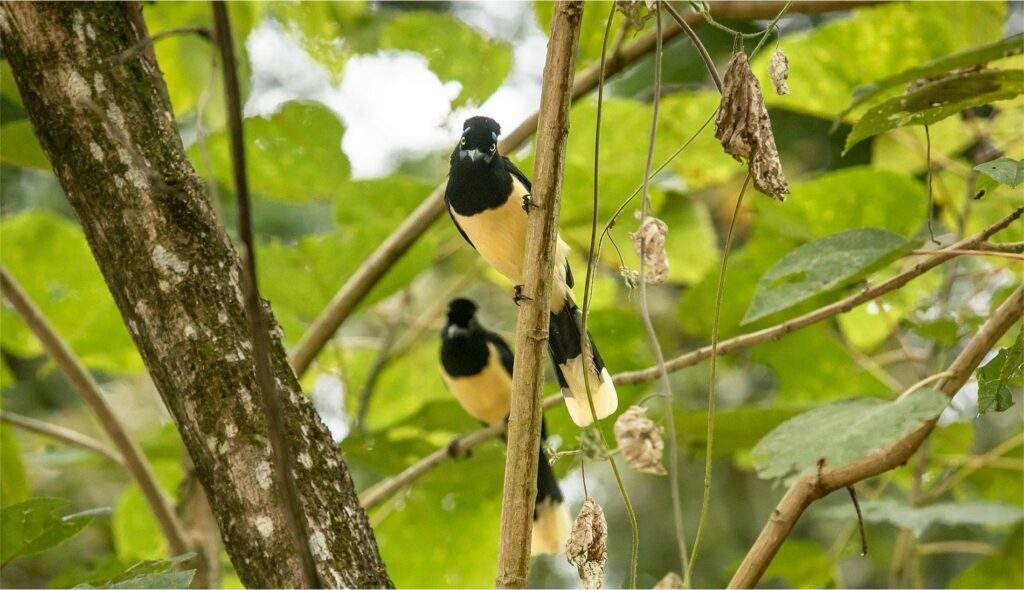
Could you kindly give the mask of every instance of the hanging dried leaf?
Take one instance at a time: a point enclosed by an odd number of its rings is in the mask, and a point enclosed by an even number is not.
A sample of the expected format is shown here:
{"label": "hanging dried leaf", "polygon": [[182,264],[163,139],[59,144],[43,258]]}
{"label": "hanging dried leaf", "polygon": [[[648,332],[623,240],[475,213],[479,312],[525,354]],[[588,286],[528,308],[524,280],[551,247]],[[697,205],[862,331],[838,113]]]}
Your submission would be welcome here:
{"label": "hanging dried leaf", "polygon": [[680,575],[674,572],[668,572],[660,581],[655,584],[654,590],[681,590],[686,588],[683,580]]}
{"label": "hanging dried leaf", "polygon": [[789,71],[788,57],[779,49],[776,49],[769,63],[768,73],[778,95],[786,95],[790,92],[787,82]]}
{"label": "hanging dried leaf", "polygon": [[665,248],[668,226],[662,220],[649,216],[643,220],[638,231],[630,234],[637,256],[642,257],[646,271],[646,283],[655,284],[666,282],[668,275],[668,258]]}
{"label": "hanging dried leaf", "polygon": [[622,278],[627,289],[631,290],[636,288],[639,283],[639,273],[626,267],[620,267],[619,271]]}
{"label": "hanging dried leaf", "polygon": [[601,506],[591,497],[586,497],[574,522],[566,548],[566,555],[569,562],[576,567],[584,587],[588,590],[597,590],[602,588],[604,567],[607,560],[607,524]]}
{"label": "hanging dried leaf", "polygon": [[723,95],[716,121],[716,136],[721,142],[726,152],[739,160],[745,159],[749,161],[754,184],[760,191],[781,201],[790,190],[784,176],[769,118],[758,81],[750,69],[746,54],[742,51],[734,54],[723,80]]}
{"label": "hanging dried leaf", "polygon": [[646,414],[646,408],[639,406],[632,406],[619,416],[614,425],[614,433],[619,448],[628,465],[640,472],[658,475],[666,475],[666,469],[662,462],[664,446],[660,430],[657,426]]}

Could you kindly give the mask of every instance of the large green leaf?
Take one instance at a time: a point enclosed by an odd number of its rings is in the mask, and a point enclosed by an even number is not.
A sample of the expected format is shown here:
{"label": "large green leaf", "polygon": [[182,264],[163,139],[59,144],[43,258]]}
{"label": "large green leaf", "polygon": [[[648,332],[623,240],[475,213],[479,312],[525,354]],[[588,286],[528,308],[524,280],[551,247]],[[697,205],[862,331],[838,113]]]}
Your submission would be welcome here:
{"label": "large green leaf", "polygon": [[421,10],[403,13],[386,24],[381,32],[380,43],[382,48],[414,51],[422,54],[427,58],[430,69],[443,81],[456,80],[463,86],[455,105],[470,101],[478,105],[483,103],[503,82],[509,73],[512,62],[512,50],[508,44],[497,40],[489,39],[451,15],[439,12]]}
{"label": "large green leaf", "polygon": [[[111,524],[112,540],[118,556],[123,561],[129,563],[139,560],[157,560],[167,555],[168,547],[166,540],[146,501],[137,484],[133,483],[126,487],[115,505]],[[154,456],[147,451],[147,457],[151,462],[153,469],[161,488],[166,491],[173,491],[178,489],[182,476],[179,451],[178,458],[153,460]]]}
{"label": "large green leaf", "polygon": [[1020,332],[1011,347],[1001,349],[995,357],[977,370],[978,390],[978,413],[982,414],[992,411],[1002,412],[1014,405],[1012,385],[1019,389],[1024,373],[1024,332]]}
{"label": "large green leaf", "polygon": [[[863,519],[867,522],[884,522],[913,531],[919,538],[932,525],[1012,526],[1024,519],[1024,509],[1018,506],[983,502],[943,502],[921,507],[909,505],[889,499],[880,500],[864,500],[860,502]],[[821,515],[830,518],[849,518],[852,514],[847,506],[840,506],[821,511]]]}
{"label": "large green leaf", "polygon": [[[142,363],[81,231],[76,224],[53,213],[42,211],[26,211],[3,219],[0,223],[0,260],[19,282],[54,327],[86,365],[92,368],[122,373],[133,373],[142,370]],[[41,346],[11,309],[3,306],[0,340],[7,349],[20,356],[34,356],[42,353]]]}
{"label": "large green leaf", "polygon": [[81,584],[74,587],[84,589],[93,588],[134,589],[163,588],[179,590],[187,590],[196,570],[175,571],[176,566],[195,557],[195,553],[187,553],[173,558],[160,560],[150,560],[139,562],[100,585]]}
{"label": "large green leaf", "polygon": [[869,101],[887,89],[919,80],[939,77],[954,70],[986,63],[1019,54],[1024,50],[1024,35],[1017,34],[998,41],[935,59],[873,83],[854,88],[854,100],[839,116],[843,116],[858,106]]}
{"label": "large green leaf", "polygon": [[370,3],[360,0],[341,2],[271,2],[263,3],[272,17],[283,25],[284,29],[306,50],[311,57],[324,67],[335,83],[340,81],[346,62],[358,51],[371,52],[377,45],[378,23],[376,19],[371,19]]}
{"label": "large green leaf", "polygon": [[15,558],[41,552],[61,544],[88,526],[101,511],[93,510],[62,516],[70,502],[57,498],[34,498],[23,502],[5,507],[0,514],[0,525],[3,542],[0,546],[0,565],[6,565]]}
{"label": "large green leaf", "polygon": [[787,254],[761,277],[754,297],[743,319],[744,325],[791,308],[816,296],[832,293],[865,277],[875,270],[905,253],[914,243],[886,230],[867,228],[834,234],[805,244]]}
{"label": "large green leaf", "polygon": [[787,587],[812,589],[829,587],[832,579],[833,558],[817,543],[799,538],[789,538],[782,546],[764,574],[763,578],[766,582],[776,578],[783,578],[788,582]]}
{"label": "large green leaf", "polygon": [[[592,0],[585,3],[583,11],[576,68],[581,69],[600,58],[607,18],[612,3],[605,0]],[[535,11],[536,24],[549,36],[554,12],[555,3],[544,0],[538,0],[533,3]],[[609,51],[613,50],[615,41],[624,22],[623,15],[616,15],[608,40]]]}
{"label": "large green leaf", "polygon": [[[350,168],[348,160],[341,149],[342,125],[336,115],[322,105],[312,103],[288,102],[274,115],[244,119],[247,170],[252,191],[267,197],[298,201],[335,197],[348,177]],[[189,156],[201,175],[212,175],[218,182],[233,187],[232,164],[227,131],[222,131],[208,136],[210,170],[198,144],[190,147]]]}
{"label": "large green leaf", "polygon": [[1024,70],[983,70],[952,75],[926,84],[901,96],[893,97],[870,109],[857,121],[847,138],[844,153],[862,140],[895,128],[911,125],[929,125],[972,107],[1012,98],[1024,92]]}
{"label": "large green leaf", "polygon": [[883,448],[915,430],[926,421],[935,417],[944,409],[948,401],[940,391],[924,388],[896,401],[888,402],[874,398],[860,398],[821,406],[785,422],[759,441],[752,451],[753,461],[760,477],[790,479],[815,468],[821,459],[829,470],[841,467],[876,449]]}
{"label": "large green leaf", "polygon": [[[764,98],[769,105],[829,117],[839,114],[850,101],[857,87],[883,79],[951,53],[997,41],[1002,37],[1005,5],[998,3],[945,2],[941,3],[896,3],[854,9],[850,18],[837,19],[805,32],[784,36],[778,45],[789,57],[791,65],[788,82],[793,91],[783,97],[768,92]],[[752,69],[759,77],[762,87],[772,87],[766,71],[772,51],[763,51],[754,61]]]}

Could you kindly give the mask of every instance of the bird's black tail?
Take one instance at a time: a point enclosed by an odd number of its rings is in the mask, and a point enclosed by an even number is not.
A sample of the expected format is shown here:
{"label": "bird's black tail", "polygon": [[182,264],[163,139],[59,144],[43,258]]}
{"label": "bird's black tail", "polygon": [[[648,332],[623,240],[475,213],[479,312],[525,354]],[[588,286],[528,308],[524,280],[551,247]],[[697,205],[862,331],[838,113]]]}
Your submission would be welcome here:
{"label": "bird's black tail", "polygon": [[[537,493],[534,514],[534,523],[532,531],[531,555],[561,553],[565,547],[571,527],[571,519],[556,477],[545,455],[542,447],[538,456]],[[542,422],[542,442],[546,434]]]}
{"label": "bird's black tail", "polygon": [[[581,344],[580,321],[580,312],[574,301],[568,296],[559,312],[552,311],[550,315],[549,338],[548,342],[550,354],[563,396],[571,417],[576,424],[581,427],[590,425],[595,420],[588,401]],[[615,387],[589,332],[588,339],[594,362],[588,379],[597,419],[601,419],[613,414],[617,407],[617,395]]]}

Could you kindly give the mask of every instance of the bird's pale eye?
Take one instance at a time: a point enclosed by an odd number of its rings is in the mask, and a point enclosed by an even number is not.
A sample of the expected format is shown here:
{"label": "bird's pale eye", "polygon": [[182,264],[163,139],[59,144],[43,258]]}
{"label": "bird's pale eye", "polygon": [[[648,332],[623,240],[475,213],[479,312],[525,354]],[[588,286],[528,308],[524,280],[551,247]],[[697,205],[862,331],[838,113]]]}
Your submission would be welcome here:
{"label": "bird's pale eye", "polygon": [[491,153],[495,153],[496,149],[496,143],[492,143],[490,150]]}
{"label": "bird's pale eye", "polygon": [[464,137],[461,139],[460,146],[464,147],[466,144],[466,138]]}

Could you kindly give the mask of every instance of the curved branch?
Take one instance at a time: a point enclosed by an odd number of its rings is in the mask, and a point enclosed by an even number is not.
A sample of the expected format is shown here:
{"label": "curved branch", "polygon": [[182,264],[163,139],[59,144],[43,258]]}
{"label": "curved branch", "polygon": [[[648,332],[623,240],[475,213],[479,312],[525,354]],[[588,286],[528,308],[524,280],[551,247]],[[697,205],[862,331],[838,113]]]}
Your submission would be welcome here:
{"label": "curved branch", "polygon": [[26,431],[31,432],[97,453],[122,466],[126,466],[122,456],[102,443],[86,435],[71,429],[18,414],[9,412],[0,412],[0,422],[4,422]]}
{"label": "curved branch", "polygon": [[[790,333],[852,309],[882,295],[900,288],[915,278],[944,262],[957,258],[958,254],[940,249],[929,252],[933,255],[904,272],[884,282],[839,301],[777,325],[722,341],[718,345],[717,355],[722,355],[754,346],[765,341],[776,340]],[[373,508],[405,487],[413,483],[435,466],[451,458],[447,450],[442,448],[427,456],[398,474],[376,484],[361,495],[361,504],[366,509]],[[982,243],[993,235],[1004,229],[1024,214],[1024,208],[1019,208],[1003,219],[975,235],[950,246],[949,250],[956,250]],[[488,440],[502,435],[505,431],[504,424],[480,429],[461,438],[455,443],[460,452],[471,449]],[[668,361],[667,368],[671,373],[696,364],[711,356],[711,346],[706,346]],[[660,374],[658,366],[641,370],[619,373],[613,376],[613,382],[617,385],[640,383],[656,379]],[[546,411],[559,404],[562,398],[561,394],[555,394],[544,399],[542,407]]]}
{"label": "curved branch", "polygon": [[125,467],[137,483],[167,540],[172,555],[179,555],[188,551],[189,546],[181,523],[175,513],[172,505],[157,483],[152,467],[103,396],[99,385],[49,323],[38,308],[4,266],[0,265],[0,291],[38,339],[49,356],[90,408],[102,428],[122,455]]}
{"label": "curved branch", "polygon": [[[322,348],[378,282],[444,212],[443,199],[445,183],[441,183],[366,260],[346,281],[302,336],[291,352],[290,361],[297,376],[302,377]],[[776,1],[723,1],[711,3],[710,12],[714,17],[729,19],[771,18],[787,3]],[[605,77],[613,76],[653,51],[657,42],[657,33],[652,31],[643,35],[608,58],[605,68]],[[502,153],[510,153],[522,146],[537,129],[539,113],[534,113],[501,141],[499,148]],[[794,4],[790,11],[797,13],[817,13],[848,9],[877,2],[808,1]],[[596,88],[601,75],[599,63],[576,75],[572,90],[572,100],[576,101]],[[671,21],[663,28],[661,35],[662,41],[669,41],[683,32],[677,23]],[[689,25],[699,24],[704,18],[698,13],[690,12],[681,17]]]}
{"label": "curved branch", "polygon": [[[933,418],[915,431],[886,448],[875,451],[850,464],[834,469],[823,469],[817,473],[804,476],[791,486],[777,506],[730,582],[729,588],[751,588],[758,582],[801,515],[810,504],[830,493],[905,464],[931,433],[938,418]],[[949,397],[955,395],[963,386],[991,348],[1021,317],[1024,310],[1024,285],[1018,287],[984,324],[948,369],[949,375],[938,388]]]}

